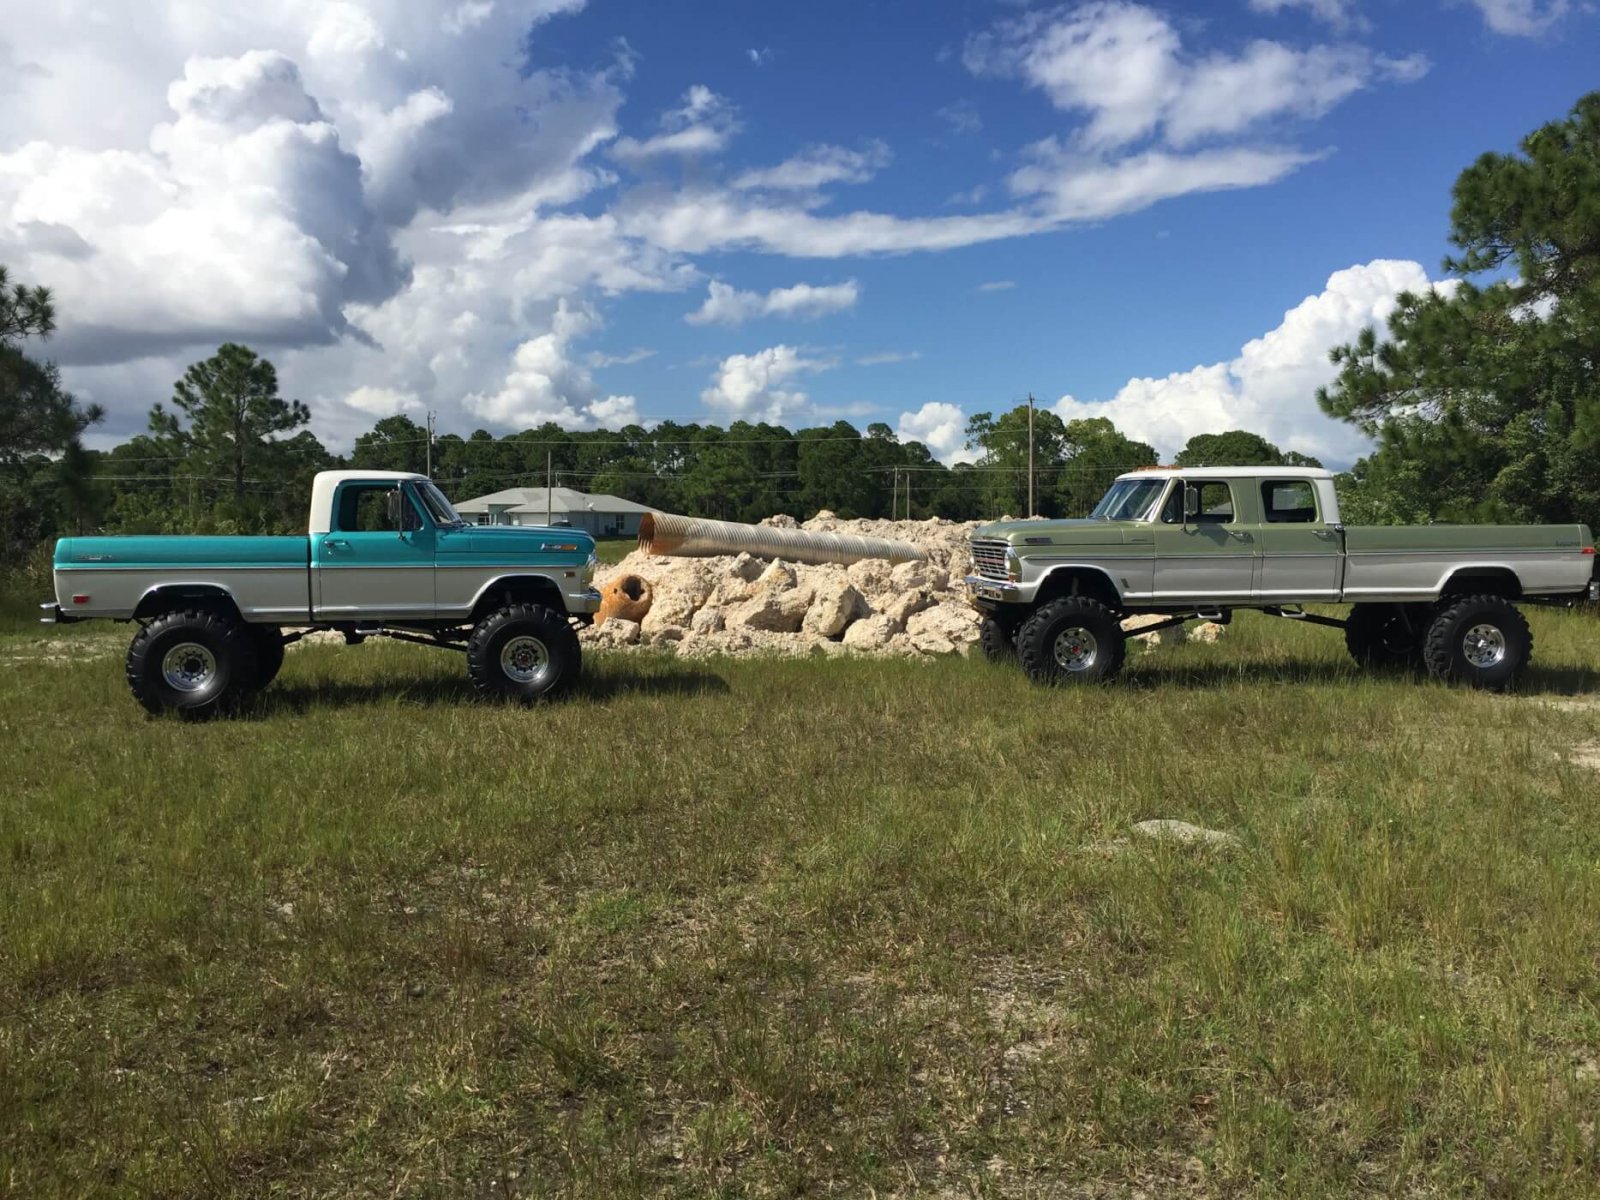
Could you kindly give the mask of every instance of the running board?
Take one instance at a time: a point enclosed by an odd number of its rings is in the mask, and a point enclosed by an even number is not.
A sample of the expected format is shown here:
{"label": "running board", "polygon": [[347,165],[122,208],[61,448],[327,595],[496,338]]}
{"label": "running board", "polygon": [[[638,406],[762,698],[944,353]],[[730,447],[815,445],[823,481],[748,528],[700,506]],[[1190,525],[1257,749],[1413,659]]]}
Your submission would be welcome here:
{"label": "running board", "polygon": [[1276,606],[1262,609],[1264,613],[1271,616],[1333,628],[1344,629],[1348,625],[1346,621],[1307,612],[1296,606],[1287,607]]}

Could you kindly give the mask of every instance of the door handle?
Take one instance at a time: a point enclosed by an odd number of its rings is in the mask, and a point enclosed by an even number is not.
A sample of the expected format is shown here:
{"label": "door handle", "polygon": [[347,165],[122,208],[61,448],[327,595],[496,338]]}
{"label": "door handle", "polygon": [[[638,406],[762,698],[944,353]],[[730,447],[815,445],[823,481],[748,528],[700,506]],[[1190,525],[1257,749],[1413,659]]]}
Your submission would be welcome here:
{"label": "door handle", "polygon": [[1327,540],[1333,539],[1337,536],[1335,531],[1331,530],[1322,529],[1314,531],[1315,536]]}
{"label": "door handle", "polygon": [[1252,540],[1252,535],[1244,531],[1230,531],[1230,536],[1235,539],[1248,542]]}
{"label": "door handle", "polygon": [[349,549],[349,542],[345,539],[329,539],[325,540],[324,544],[327,548],[334,549]]}

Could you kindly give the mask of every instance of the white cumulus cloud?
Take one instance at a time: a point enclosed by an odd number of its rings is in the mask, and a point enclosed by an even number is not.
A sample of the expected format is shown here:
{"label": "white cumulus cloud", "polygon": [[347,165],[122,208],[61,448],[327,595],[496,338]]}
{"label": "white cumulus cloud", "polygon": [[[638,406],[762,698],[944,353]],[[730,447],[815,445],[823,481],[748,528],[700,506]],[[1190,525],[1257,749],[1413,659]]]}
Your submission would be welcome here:
{"label": "white cumulus cloud", "polygon": [[512,363],[497,392],[469,395],[464,402],[467,410],[499,425],[527,427],[553,421],[567,428],[615,427],[638,422],[637,404],[632,396],[599,396],[587,367],[573,360],[572,345],[599,327],[599,319],[592,310],[569,305],[563,300],[556,308],[549,331],[521,342],[513,354]]}
{"label": "white cumulus cloud", "polygon": [[734,179],[733,186],[739,189],[765,189],[781,191],[811,191],[830,184],[863,182],[888,165],[892,157],[889,147],[881,141],[874,141],[862,149],[856,150],[834,145],[811,146],[776,166],[743,172]]}
{"label": "white cumulus cloud", "polygon": [[803,375],[827,369],[829,362],[805,358],[797,348],[779,345],[750,354],[734,354],[723,360],[713,378],[712,385],[702,392],[701,399],[707,406],[724,414],[731,419],[781,421],[789,414],[805,408],[810,403],[807,393],[792,385]]}
{"label": "white cumulus cloud", "polygon": [[1343,466],[1365,451],[1367,443],[1354,428],[1320,413],[1314,392],[1335,378],[1328,352],[1373,325],[1382,330],[1400,291],[1422,292],[1432,286],[1422,265],[1411,261],[1378,260],[1333,273],[1323,290],[1288,310],[1278,327],[1246,344],[1235,358],[1158,378],[1132,378],[1108,401],[1081,401],[1066,395],[1053,408],[1065,420],[1101,416],[1109,418],[1127,435],[1151,443],[1168,459],[1194,435],[1242,428],[1259,433],[1275,443]]}
{"label": "white cumulus cloud", "polygon": [[739,128],[736,111],[731,103],[705,86],[696,84],[687,90],[680,107],[668,111],[660,118],[661,132],[649,138],[620,137],[612,146],[611,153],[621,161],[636,165],[658,158],[674,156],[685,157],[716,154],[725,148]]}
{"label": "white cumulus cloud", "polygon": [[709,283],[708,295],[702,306],[685,317],[687,323],[696,325],[715,324],[736,325],[759,317],[780,317],[813,319],[854,307],[859,299],[861,289],[855,280],[821,286],[802,283],[764,293],[739,290],[730,285],[714,280]]}
{"label": "white cumulus cloud", "polygon": [[950,464],[976,461],[980,452],[966,448],[967,416],[959,406],[944,402],[927,402],[914,412],[906,411],[900,414],[895,434],[902,442],[915,441],[922,443],[939,459]]}
{"label": "white cumulus cloud", "polygon": [[1481,12],[1488,27],[1494,32],[1507,35],[1531,37],[1543,34],[1566,16],[1573,9],[1570,0],[1470,0]]}
{"label": "white cumulus cloud", "polygon": [[1059,109],[1088,114],[1077,139],[1085,149],[1107,151],[1155,136],[1178,148],[1204,138],[1237,134],[1271,117],[1286,116],[1309,118],[1322,115],[1351,94],[1383,79],[1413,80],[1427,69],[1423,58],[1390,59],[1358,46],[1316,46],[1302,50],[1264,39],[1252,42],[1238,53],[1215,52],[1200,56],[1186,51],[1177,28],[1155,9],[1122,0],[1104,0],[1057,13],[1029,13],[969,42],[965,62],[976,72],[1016,75],[1045,92]]}

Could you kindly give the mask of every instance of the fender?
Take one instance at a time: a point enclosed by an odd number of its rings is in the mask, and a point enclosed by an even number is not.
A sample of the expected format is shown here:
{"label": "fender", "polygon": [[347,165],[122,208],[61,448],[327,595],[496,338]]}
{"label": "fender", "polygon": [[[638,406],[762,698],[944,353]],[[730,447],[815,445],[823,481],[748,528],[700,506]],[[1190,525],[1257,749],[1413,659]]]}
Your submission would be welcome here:
{"label": "fender", "polygon": [[152,616],[164,610],[166,606],[152,603],[172,592],[179,598],[195,598],[205,600],[223,600],[234,619],[243,620],[242,612],[230,587],[212,580],[200,581],[187,581],[165,582],[151,586],[142,594],[130,615],[135,619]]}
{"label": "fender", "polygon": [[[1044,596],[1052,595],[1051,582],[1052,577],[1066,573],[1080,573],[1098,577],[1105,595],[1098,598],[1110,597],[1118,607],[1122,604],[1122,594],[1111,575],[1104,567],[1088,562],[1052,564],[1039,578],[1034,595],[1037,602]],[[1062,589],[1061,594],[1070,594],[1070,589]],[[1086,594],[1095,593],[1079,589]]]}
{"label": "fender", "polygon": [[559,610],[564,613],[568,610],[564,592],[559,582],[552,576],[542,571],[520,571],[499,575],[486,581],[475,593],[469,610],[472,614],[477,615],[486,598],[497,590],[508,591],[521,589],[553,593]]}

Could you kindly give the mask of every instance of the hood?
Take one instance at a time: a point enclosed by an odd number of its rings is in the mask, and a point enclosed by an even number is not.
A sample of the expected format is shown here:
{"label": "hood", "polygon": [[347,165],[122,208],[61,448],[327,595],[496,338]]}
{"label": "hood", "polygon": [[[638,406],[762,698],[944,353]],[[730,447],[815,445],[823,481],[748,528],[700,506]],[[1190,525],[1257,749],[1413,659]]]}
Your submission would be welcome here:
{"label": "hood", "polygon": [[584,531],[567,527],[509,526],[474,526],[466,531],[468,544],[472,550],[524,552],[538,551],[589,554],[595,550],[595,540]]}
{"label": "hood", "polygon": [[1002,539],[1019,548],[1054,545],[1077,546],[1101,544],[1123,544],[1128,531],[1142,527],[1140,523],[1083,518],[1056,520],[1021,520],[998,522],[979,527],[972,537]]}

